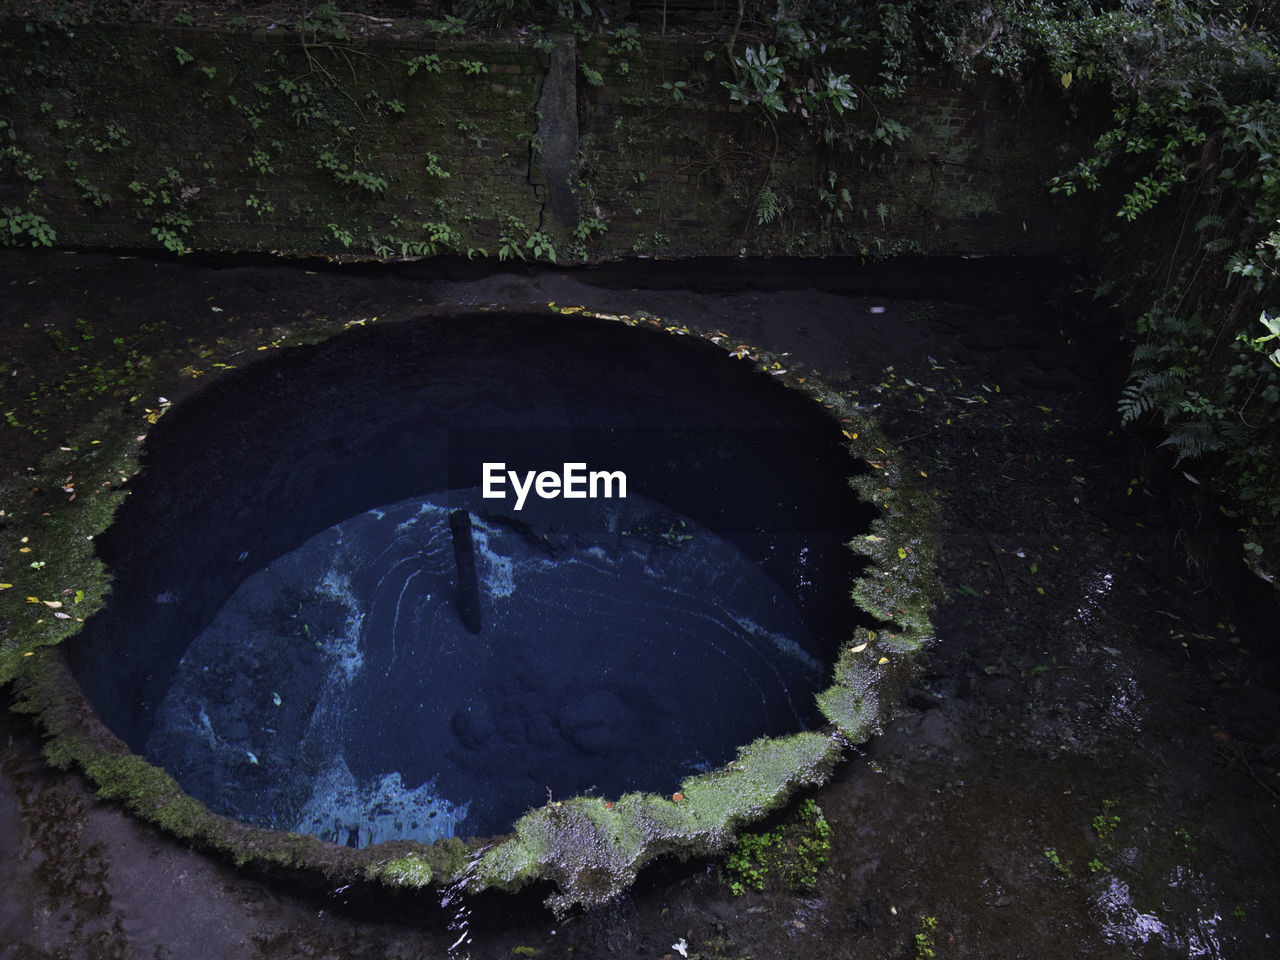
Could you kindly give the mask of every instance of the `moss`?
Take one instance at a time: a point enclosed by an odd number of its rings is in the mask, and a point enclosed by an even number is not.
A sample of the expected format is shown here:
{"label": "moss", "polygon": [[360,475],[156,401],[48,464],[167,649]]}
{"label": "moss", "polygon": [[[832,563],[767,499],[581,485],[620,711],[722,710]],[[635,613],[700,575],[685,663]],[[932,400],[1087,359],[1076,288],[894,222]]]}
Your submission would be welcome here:
{"label": "moss", "polygon": [[[394,886],[421,887],[429,885],[438,878],[454,878],[463,872],[472,858],[472,846],[457,838],[443,838],[428,846],[406,841],[394,841],[359,851],[356,855],[366,861],[362,872],[366,879],[388,883]],[[320,843],[313,838],[308,837],[312,842]]]}
{"label": "moss", "polygon": [[190,836],[205,832],[199,828],[206,825],[206,820],[210,815],[205,806],[189,796],[182,795],[173,797],[156,806],[154,813],[155,822],[162,828],[180,836]]}
{"label": "moss", "polygon": [[865,742],[873,734],[877,721],[877,712],[875,700],[847,686],[834,685],[818,694],[817,701],[823,714],[853,744]]}
{"label": "moss", "polygon": [[[0,618],[10,625],[9,635],[0,640],[0,685],[16,677],[30,653],[55,646],[79,632],[83,622],[102,607],[111,583],[106,569],[94,553],[93,538],[106,529],[125,495],[120,484],[136,470],[139,451],[138,425],[115,411],[98,415],[72,440],[47,457],[30,483],[43,499],[26,517],[15,516],[15,526],[28,540],[15,548],[30,551],[16,554],[5,566],[19,571],[13,589],[0,592]],[[76,499],[66,499],[69,481]]]}
{"label": "moss", "polygon": [[615,803],[584,797],[550,804],[526,814],[516,823],[514,835],[485,853],[477,863],[473,881],[479,885],[511,890],[542,876],[554,880],[560,890],[547,903],[559,913],[575,905],[595,906],[613,899],[627,887],[645,864],[662,855],[699,856],[721,852],[733,842],[735,828],[781,806],[796,789],[824,782],[842,749],[835,739],[818,733],[803,733],[784,738],[763,738],[740,749],[736,760],[715,771],[686,779],[670,800],[650,794],[628,794]]}
{"label": "moss", "polygon": [[434,873],[426,858],[415,852],[386,863],[378,870],[372,876],[394,885],[402,885],[420,887],[428,885],[434,879]]}

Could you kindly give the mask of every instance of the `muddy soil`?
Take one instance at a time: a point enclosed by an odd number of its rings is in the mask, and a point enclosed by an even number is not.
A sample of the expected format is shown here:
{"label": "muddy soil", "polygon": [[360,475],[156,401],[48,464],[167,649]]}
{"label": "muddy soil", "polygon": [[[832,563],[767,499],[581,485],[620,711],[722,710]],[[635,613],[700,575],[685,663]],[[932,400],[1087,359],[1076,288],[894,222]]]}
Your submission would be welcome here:
{"label": "muddy soil", "polygon": [[[21,536],[12,514],[41,505],[25,480],[39,457],[105,404],[134,410],[199,389],[213,361],[246,362],[258,346],[323,317],[391,323],[429,305],[580,304],[615,312],[645,311],[788,354],[793,362],[856,394],[940,498],[945,525],[940,565],[947,597],[936,613],[937,639],[894,720],[813,796],[834,828],[831,856],[811,888],[768,874],[762,890],[733,895],[720,863],[661,864],[614,907],[557,919],[541,907],[538,894],[467,901],[383,896],[374,904],[356,890],[302,891],[247,875],[186,848],[95,798],[78,775],[46,770],[37,734],[17,715],[0,715],[0,958],[561,957],[868,958],[1269,957],[1280,929],[1274,906],[1280,893],[1275,636],[1226,603],[1186,565],[1167,500],[1143,480],[1144,448],[1118,428],[1110,332],[1035,294],[1036,285],[933,268],[887,280],[809,265],[788,277],[783,266],[647,264],[580,271],[485,272],[440,264],[381,268],[226,259],[164,261],[85,253],[0,251],[0,409],[1,555]],[[0,579],[13,582],[20,573],[9,559]]]}

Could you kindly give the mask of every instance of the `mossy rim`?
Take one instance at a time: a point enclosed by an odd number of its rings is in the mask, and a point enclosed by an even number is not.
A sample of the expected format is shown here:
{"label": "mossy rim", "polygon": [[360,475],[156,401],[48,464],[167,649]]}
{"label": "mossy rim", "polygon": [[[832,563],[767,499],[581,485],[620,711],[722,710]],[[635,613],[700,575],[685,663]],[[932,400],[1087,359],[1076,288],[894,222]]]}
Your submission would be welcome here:
{"label": "mossy rim", "polygon": [[[145,438],[134,418],[121,414],[99,418],[47,460],[37,485],[52,490],[73,473],[81,496],[39,517],[14,516],[15,523],[33,528],[24,553],[11,559],[26,581],[0,593],[4,616],[15,629],[0,648],[0,683],[14,682],[14,710],[33,715],[48,738],[44,750],[52,767],[83,769],[102,799],[118,801],[136,816],[197,847],[261,872],[330,884],[366,882],[404,889],[449,884],[472,893],[487,889],[513,891],[537,880],[552,880],[558,889],[547,902],[557,912],[603,904],[623,893],[645,864],[665,855],[686,858],[719,854],[733,845],[737,831],[784,805],[796,791],[824,783],[848,746],[867,741],[884,721],[910,677],[913,657],[932,637],[930,615],[940,593],[936,574],[937,506],[928,492],[902,469],[901,455],[846,396],[778,356],[728,337],[645,315],[623,316],[551,304],[547,311],[660,329],[673,336],[701,337],[786,385],[811,396],[844,437],[850,457],[868,464],[870,471],[849,480],[859,497],[879,510],[869,532],[847,546],[872,562],[850,588],[858,608],[881,622],[876,628],[857,628],[840,646],[830,685],[817,696],[828,725],[821,729],[742,745],[735,759],[711,772],[687,778],[671,797],[635,792],[613,800],[588,795],[550,802],[519,817],[508,836],[485,841],[449,839],[426,845],[397,840],[361,849],[334,846],[309,836],[257,828],[214,813],[183,791],[170,775],[132,752],[98,718],[69,671],[58,646],[103,604],[111,579],[93,551],[92,538],[107,528],[124,497],[123,482],[137,471]],[[351,324],[328,323],[272,348],[323,341]],[[142,419],[153,423],[161,411],[150,410]]]}

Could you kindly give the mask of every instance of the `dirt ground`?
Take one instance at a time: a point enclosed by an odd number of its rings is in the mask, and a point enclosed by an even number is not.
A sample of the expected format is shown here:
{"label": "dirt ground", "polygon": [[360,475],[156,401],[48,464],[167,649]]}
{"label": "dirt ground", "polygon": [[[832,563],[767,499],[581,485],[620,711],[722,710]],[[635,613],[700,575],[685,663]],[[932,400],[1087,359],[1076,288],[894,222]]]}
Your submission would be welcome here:
{"label": "dirt ground", "polygon": [[16,582],[14,513],[36,505],[27,470],[103,404],[138,411],[161,394],[177,403],[213,375],[212,362],[242,362],[259,346],[324,317],[392,323],[427,305],[578,304],[687,322],[790,357],[858,396],[941,500],[945,525],[940,565],[947,596],[935,615],[937,637],[895,719],[813,796],[834,828],[831,858],[808,891],[770,875],[763,891],[733,895],[717,862],[660,864],[615,906],[557,920],[539,904],[546,891],[468,901],[385,896],[376,904],[348,889],[306,892],[252,877],[188,849],[94,798],[80,776],[46,770],[36,734],[21,717],[0,713],[0,960],[47,958],[515,957],[910,958],[1269,957],[1280,929],[1274,908],[1280,888],[1276,638],[1188,570],[1165,489],[1144,479],[1144,448],[1117,426],[1109,333],[985,271],[978,280],[925,266],[919,274],[849,281],[842,265],[808,265],[789,277],[782,265],[646,263],[598,270],[493,272],[438,263],[379,268],[230,258],[151,260],[105,254],[0,250],[0,493],[7,513],[0,520],[0,579]]}

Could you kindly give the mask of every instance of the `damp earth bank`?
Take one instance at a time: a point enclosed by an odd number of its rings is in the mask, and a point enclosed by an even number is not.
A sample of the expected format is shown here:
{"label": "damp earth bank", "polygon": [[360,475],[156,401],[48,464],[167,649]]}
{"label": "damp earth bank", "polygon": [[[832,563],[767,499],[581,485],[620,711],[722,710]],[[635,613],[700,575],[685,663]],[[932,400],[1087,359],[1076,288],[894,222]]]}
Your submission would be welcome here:
{"label": "damp earth bank", "polygon": [[[834,827],[831,858],[812,891],[770,881],[762,892],[733,897],[713,864],[651,870],[621,904],[555,923],[533,899],[473,904],[469,918],[403,899],[357,907],[357,891],[324,891],[317,898],[272,887],[192,853],[93,798],[76,776],[47,770],[30,727],[7,716],[0,818],[16,841],[4,851],[3,937],[37,956],[93,943],[104,957],[179,949],[194,928],[211,950],[267,957],[329,951],[357,957],[446,950],[465,932],[471,956],[505,956],[521,946],[545,956],[673,954],[678,941],[704,956],[911,956],[921,933],[950,956],[1263,956],[1277,932],[1267,906],[1276,894],[1274,772],[1267,759],[1276,728],[1274,661],[1255,625],[1203,588],[1172,548],[1176,531],[1161,488],[1143,478],[1141,450],[1116,428],[1099,329],[1048,321],[1042,300],[1018,298],[987,279],[951,287],[948,300],[890,299],[867,290],[635,290],[617,282],[602,290],[560,273],[499,275],[446,286],[400,277],[368,278],[243,266],[214,271],[88,255],[4,255],[6,331],[31,321],[69,324],[91,304],[104,304],[101,323],[126,332],[214,294],[251,330],[291,324],[305,311],[385,317],[402,301],[553,301],[682,316],[794,357],[856,389],[890,435],[903,439],[910,466],[946,493],[942,571],[950,598],[935,618],[940,640],[887,732],[813,795]],[[23,363],[15,379],[56,377],[69,359],[45,348],[39,328],[13,341]],[[19,435],[5,446],[5,467],[15,502],[30,495],[20,483],[38,444]],[[195,337],[208,318],[171,322]],[[167,343],[173,370],[192,359]],[[461,918],[465,931],[437,926]]]}

